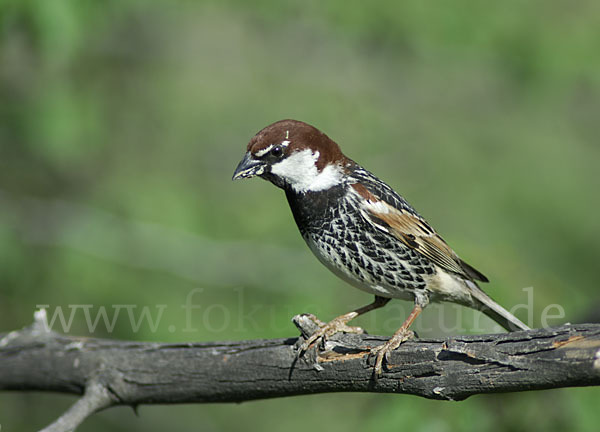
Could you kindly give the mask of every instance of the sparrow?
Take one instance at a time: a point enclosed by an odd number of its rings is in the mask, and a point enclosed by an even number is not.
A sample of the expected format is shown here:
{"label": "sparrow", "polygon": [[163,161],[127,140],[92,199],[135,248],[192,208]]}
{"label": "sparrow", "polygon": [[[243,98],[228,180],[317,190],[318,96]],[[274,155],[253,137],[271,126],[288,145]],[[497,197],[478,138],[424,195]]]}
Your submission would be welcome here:
{"label": "sparrow", "polygon": [[430,302],[451,302],[481,311],[509,331],[530,329],[526,325],[493,300],[479,288],[477,282],[488,282],[487,277],[459,257],[425,219],[401,196],[383,181],[343,154],[338,144],[318,129],[304,122],[288,119],[276,122],[259,131],[249,142],[246,153],[234,172],[233,180],[260,177],[283,189],[300,233],[319,261],[335,274],[351,285],[376,296],[372,303],[337,317],[326,324],[311,316],[321,327],[299,347],[299,356],[315,343],[320,343],[337,332],[363,332],[360,328],[346,325],[354,318],[385,305],[393,298],[414,301],[414,307],[402,325],[387,342],[371,349],[370,353],[375,357],[374,374],[380,377],[388,354],[414,335],[408,328]]}

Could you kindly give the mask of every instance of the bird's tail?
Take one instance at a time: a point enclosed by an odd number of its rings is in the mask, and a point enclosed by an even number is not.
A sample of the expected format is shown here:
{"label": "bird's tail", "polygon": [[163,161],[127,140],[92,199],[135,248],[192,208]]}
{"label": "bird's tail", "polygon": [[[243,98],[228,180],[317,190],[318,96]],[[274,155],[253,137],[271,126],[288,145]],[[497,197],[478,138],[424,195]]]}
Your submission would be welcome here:
{"label": "bird's tail", "polygon": [[508,331],[526,330],[530,330],[530,328],[516,317],[493,300],[474,282],[467,280],[465,280],[473,298],[475,299],[475,307],[503,327]]}

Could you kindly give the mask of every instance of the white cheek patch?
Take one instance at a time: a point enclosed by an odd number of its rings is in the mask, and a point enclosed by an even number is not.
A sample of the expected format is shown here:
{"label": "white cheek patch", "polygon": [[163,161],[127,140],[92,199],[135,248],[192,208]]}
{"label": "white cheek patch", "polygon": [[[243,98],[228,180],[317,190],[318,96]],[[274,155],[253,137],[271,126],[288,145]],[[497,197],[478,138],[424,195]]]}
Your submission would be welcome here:
{"label": "white cheek patch", "polygon": [[341,167],[338,165],[327,165],[316,177],[310,186],[309,190],[315,191],[324,190],[342,183],[343,173]]}
{"label": "white cheek patch", "polygon": [[272,165],[271,170],[272,173],[281,177],[287,181],[295,190],[296,187],[304,189],[310,185],[318,175],[318,171],[315,164],[319,154],[318,152],[313,154],[311,150],[307,149],[301,151],[295,152],[280,162]]}
{"label": "white cheek patch", "polygon": [[340,166],[336,165],[327,165],[320,173],[317,168],[316,163],[320,155],[318,151],[313,153],[310,149],[305,149],[294,153],[282,161],[272,165],[271,170],[272,173],[284,179],[296,192],[319,191],[324,190],[341,183],[343,174]]}

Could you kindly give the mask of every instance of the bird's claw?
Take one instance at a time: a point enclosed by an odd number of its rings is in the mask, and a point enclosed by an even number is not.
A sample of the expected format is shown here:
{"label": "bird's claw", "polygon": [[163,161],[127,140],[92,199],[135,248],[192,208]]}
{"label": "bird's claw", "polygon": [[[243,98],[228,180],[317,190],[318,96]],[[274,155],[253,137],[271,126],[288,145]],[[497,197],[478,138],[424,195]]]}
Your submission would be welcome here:
{"label": "bird's claw", "polygon": [[414,332],[407,329],[397,333],[385,343],[371,349],[370,354],[371,356],[375,356],[374,377],[377,378],[383,374],[383,369],[384,359],[386,364],[389,364],[389,354],[400,346],[405,341],[414,337]]}
{"label": "bird's claw", "polygon": [[313,333],[310,337],[303,342],[298,349],[297,354],[297,358],[301,357],[314,343],[318,347],[322,347],[327,339],[331,337],[335,334],[341,332],[345,333],[364,334],[365,332],[361,327],[355,326],[348,326],[347,321],[339,317],[327,323],[322,322],[315,316],[311,314],[306,314],[305,316],[310,319],[318,325],[319,329]]}

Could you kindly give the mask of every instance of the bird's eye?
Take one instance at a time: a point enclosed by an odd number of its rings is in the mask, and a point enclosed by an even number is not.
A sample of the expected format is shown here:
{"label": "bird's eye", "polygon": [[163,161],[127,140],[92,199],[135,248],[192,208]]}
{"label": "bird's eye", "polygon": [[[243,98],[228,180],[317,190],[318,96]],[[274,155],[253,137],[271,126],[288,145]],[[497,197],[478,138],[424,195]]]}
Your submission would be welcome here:
{"label": "bird's eye", "polygon": [[281,157],[283,153],[283,151],[282,147],[278,145],[278,146],[273,147],[271,151],[270,152],[271,155],[275,157]]}

